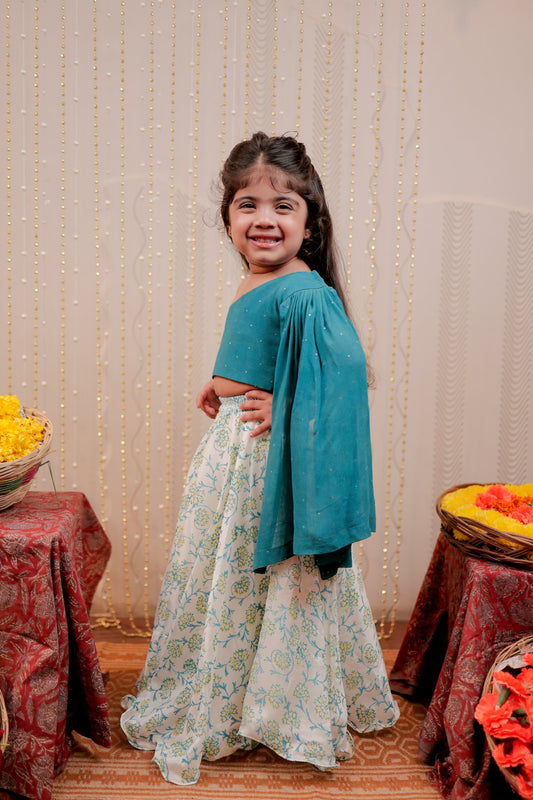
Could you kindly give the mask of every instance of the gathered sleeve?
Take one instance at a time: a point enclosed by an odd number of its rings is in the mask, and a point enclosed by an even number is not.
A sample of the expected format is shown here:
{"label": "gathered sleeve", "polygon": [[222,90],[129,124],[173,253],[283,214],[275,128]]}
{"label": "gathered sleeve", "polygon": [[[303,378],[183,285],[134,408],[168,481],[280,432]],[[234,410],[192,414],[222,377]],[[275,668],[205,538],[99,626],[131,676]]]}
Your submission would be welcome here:
{"label": "gathered sleeve", "polygon": [[261,518],[253,568],[261,572],[269,564],[283,560],[294,554],[315,556],[324,578],[334,574],[337,568],[351,564],[351,543],[367,538],[375,528],[375,515],[365,357],[356,332],[333,289],[324,285],[322,289],[305,289],[294,292],[283,301],[280,310],[280,340],[274,378],[271,437]]}

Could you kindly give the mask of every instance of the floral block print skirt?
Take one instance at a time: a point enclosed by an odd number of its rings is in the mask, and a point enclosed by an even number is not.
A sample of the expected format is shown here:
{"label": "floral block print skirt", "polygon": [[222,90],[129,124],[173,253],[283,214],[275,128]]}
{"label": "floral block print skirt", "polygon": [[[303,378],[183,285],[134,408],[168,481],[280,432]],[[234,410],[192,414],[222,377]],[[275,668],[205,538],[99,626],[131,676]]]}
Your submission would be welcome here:
{"label": "floral block print skirt", "polygon": [[271,567],[262,575],[252,572],[268,447],[268,436],[250,438],[253,423],[240,422],[242,397],[224,399],[218,414],[196,452],[188,476],[173,545],[161,592],[147,660],[137,685],[137,697],[124,697],[121,725],[132,746],[155,751],[154,758],[166,780],[183,786],[198,781],[201,758],[213,760],[262,743],[287,760],[308,762],[324,769],[352,756],[355,747],[347,726],[364,733],[394,725],[399,713],[389,687],[381,652],[359,568],[341,569],[335,577],[323,581],[312,557],[295,556]]}

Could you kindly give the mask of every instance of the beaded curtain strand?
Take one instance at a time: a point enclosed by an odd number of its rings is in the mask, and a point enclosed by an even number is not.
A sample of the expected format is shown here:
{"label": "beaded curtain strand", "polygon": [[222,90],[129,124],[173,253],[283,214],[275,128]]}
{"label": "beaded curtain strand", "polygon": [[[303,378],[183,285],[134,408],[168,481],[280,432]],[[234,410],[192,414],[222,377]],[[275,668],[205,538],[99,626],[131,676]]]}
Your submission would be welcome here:
{"label": "beaded curtain strand", "polygon": [[191,441],[192,372],[193,366],[194,340],[195,275],[196,269],[197,245],[198,185],[199,151],[200,109],[201,40],[202,28],[202,5],[201,0],[197,0],[194,18],[194,46],[193,77],[193,120],[192,143],[192,171],[190,247],[188,285],[189,289],[187,325],[187,335],[185,361],[186,367],[185,412],[183,466],[183,485],[185,482],[190,461]]}
{"label": "beaded curtain strand", "polygon": [[60,19],[60,73],[61,77],[60,102],[61,109],[60,114],[60,487],[64,491],[66,483],[66,448],[65,444],[66,426],[66,409],[67,405],[66,392],[66,333],[67,329],[66,310],[66,298],[67,294],[66,279],[66,157],[65,149],[66,145],[66,35],[65,0],[61,0]]}
{"label": "beaded curtain strand", "polygon": [[[221,105],[220,114],[220,123],[221,125],[219,137],[220,141],[220,162],[223,163],[226,156],[227,95],[228,75],[228,37],[229,15],[229,5],[226,1],[223,11],[222,69]],[[217,274],[217,318],[216,333],[217,341],[219,344],[221,338],[224,318],[224,312],[222,299],[225,267],[224,260],[225,232],[221,223],[220,233],[218,243]]]}
{"label": "beaded curtain strand", "polygon": [[[392,327],[388,405],[387,434],[387,455],[385,475],[385,501],[381,604],[381,611],[379,625],[380,636],[385,636],[389,574],[389,548],[391,537],[392,495],[395,406],[397,388],[397,381],[399,298],[400,287],[402,214],[405,159],[405,123],[407,88],[408,36],[408,15],[409,5],[406,1],[404,9],[401,88],[400,93],[399,144],[396,202],[392,316]],[[397,497],[398,505],[396,535],[400,536],[400,524],[403,493],[403,473],[400,466],[400,479]],[[402,430],[405,423],[405,416],[402,420]],[[404,380],[408,379],[406,374]]]}
{"label": "beaded curtain strand", "polygon": [[171,16],[170,81],[170,95],[169,110],[170,118],[169,141],[169,206],[168,283],[167,346],[166,407],[165,464],[165,535],[164,539],[165,561],[169,559],[171,539],[174,521],[171,517],[172,461],[172,456],[174,451],[173,432],[174,408],[173,395],[174,322],[174,301],[175,219],[175,192],[176,188],[175,177],[176,146],[175,142],[176,126],[176,0],[173,0]]}
{"label": "beaded curtain strand", "polygon": [[40,35],[39,6],[37,2],[34,7],[34,22],[33,95],[34,101],[33,124],[33,188],[34,192],[33,203],[33,263],[34,267],[33,272],[33,406],[38,408],[39,384],[39,297],[40,273],[40,230],[39,221],[40,201],[39,197],[40,191],[39,185],[40,171],[40,140],[39,136],[40,122],[40,60],[39,51]]}
{"label": "beaded curtain strand", "polygon": [[12,176],[11,172],[12,158],[11,79],[11,6],[7,1],[5,16],[5,77],[6,151],[5,161],[6,169],[6,247],[7,263],[6,286],[6,298],[7,304],[6,313],[7,327],[6,346],[7,368],[7,387],[9,392],[13,392],[13,362],[12,358],[13,346],[13,267],[12,214]]}

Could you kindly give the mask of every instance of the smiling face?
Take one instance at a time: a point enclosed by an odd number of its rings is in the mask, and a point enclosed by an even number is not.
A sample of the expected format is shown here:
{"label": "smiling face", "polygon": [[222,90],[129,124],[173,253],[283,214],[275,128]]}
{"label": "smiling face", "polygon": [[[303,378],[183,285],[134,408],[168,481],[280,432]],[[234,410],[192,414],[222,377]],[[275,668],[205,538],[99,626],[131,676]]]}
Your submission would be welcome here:
{"label": "smiling face", "polygon": [[297,266],[301,269],[302,263],[298,256],[303,240],[310,234],[306,227],[308,214],[306,200],[297,193],[287,188],[282,173],[272,175],[271,171],[259,170],[251,174],[249,183],[237,190],[229,207],[229,221],[227,231],[237,249],[246,260],[252,273],[290,271]]}

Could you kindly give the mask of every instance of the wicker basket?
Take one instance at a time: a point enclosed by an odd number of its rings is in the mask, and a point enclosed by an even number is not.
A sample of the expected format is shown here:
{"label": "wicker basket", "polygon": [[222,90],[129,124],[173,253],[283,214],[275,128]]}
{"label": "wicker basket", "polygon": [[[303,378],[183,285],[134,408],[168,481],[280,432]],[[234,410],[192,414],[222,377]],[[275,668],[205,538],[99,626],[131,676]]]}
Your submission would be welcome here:
{"label": "wicker basket", "polygon": [[[499,652],[491,668],[487,674],[483,687],[482,696],[498,691],[492,679],[494,673],[499,671],[507,660],[527,652],[533,652],[533,636],[528,636],[520,639]],[[510,769],[498,766],[499,770],[516,793],[521,796],[517,786],[516,776]],[[497,743],[492,736],[485,732],[485,736],[492,755]]]}
{"label": "wicker basket", "polygon": [[[501,531],[486,525],[476,520],[465,517],[459,517],[442,508],[441,504],[444,496],[456,490],[472,485],[471,483],[456,485],[440,495],[436,504],[436,509],[441,521],[442,532],[451,543],[469,555],[494,561],[523,569],[533,570],[533,537]],[[461,533],[465,538],[457,538],[453,532]],[[479,484],[487,487],[492,484]]]}
{"label": "wicker basket", "polygon": [[24,412],[26,416],[35,418],[44,428],[44,436],[42,442],[32,451],[22,458],[5,462],[0,462],[0,510],[5,509],[22,500],[29,489],[32,481],[43,460],[50,450],[53,433],[53,427],[51,421],[44,415],[35,409],[24,407]]}
{"label": "wicker basket", "polygon": [[0,728],[2,732],[0,738],[0,762],[1,760],[1,756],[8,743],[9,730],[9,726],[7,712],[2,692],[0,690]]}

